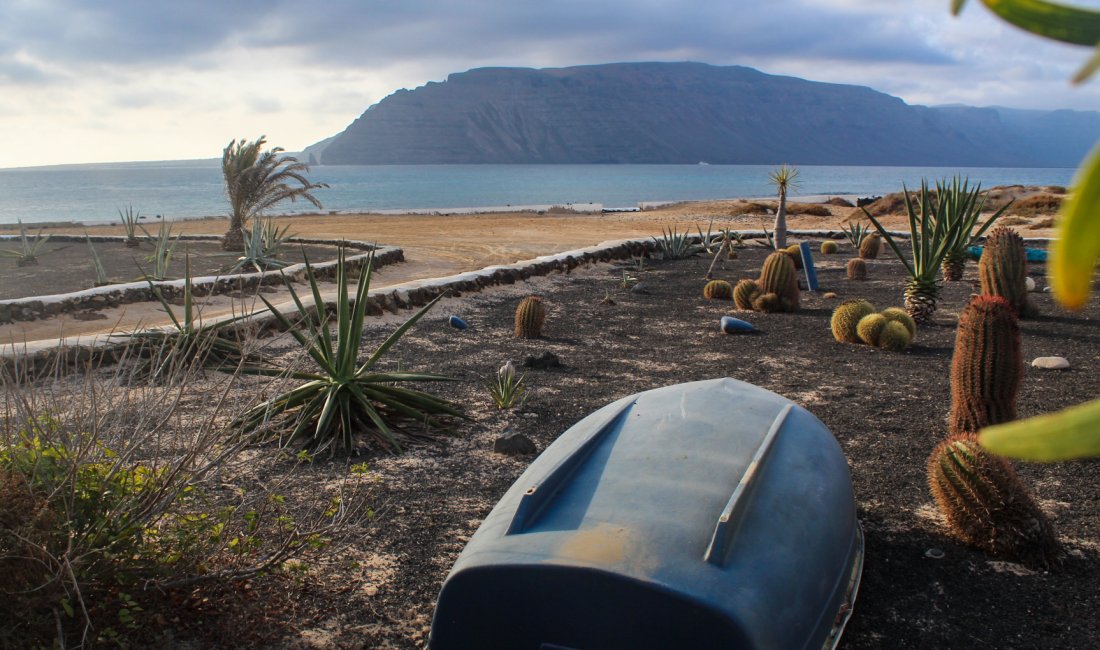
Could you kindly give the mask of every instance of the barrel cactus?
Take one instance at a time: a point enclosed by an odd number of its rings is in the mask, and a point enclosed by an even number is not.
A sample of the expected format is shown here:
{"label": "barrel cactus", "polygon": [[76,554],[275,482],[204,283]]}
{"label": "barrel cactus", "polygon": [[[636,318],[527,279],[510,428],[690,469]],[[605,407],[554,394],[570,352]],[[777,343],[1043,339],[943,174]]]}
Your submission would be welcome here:
{"label": "barrel cactus", "polygon": [[825,255],[835,254],[839,252],[839,246],[835,241],[827,240],[821,243],[820,252]]}
{"label": "barrel cactus", "polygon": [[1037,504],[1008,461],[984,450],[970,433],[950,436],[935,448],[928,461],[928,480],[930,489],[952,535],[964,542],[993,554],[1036,567],[1047,567],[1059,563],[1062,554],[1053,525]]}
{"label": "barrel cactus", "polygon": [[870,233],[865,235],[859,246],[859,257],[865,259],[876,259],[881,248],[882,242],[881,236],[877,233]]}
{"label": "barrel cactus", "polygon": [[899,322],[909,331],[910,339],[915,339],[917,332],[917,326],[914,320],[903,308],[895,307],[891,307],[880,312],[887,320]]}
{"label": "barrel cactus", "polygon": [[909,330],[901,323],[897,321],[886,320],[878,333],[878,347],[890,351],[900,352],[909,346],[912,340]]}
{"label": "barrel cactus", "polygon": [[859,340],[871,346],[878,346],[880,334],[885,326],[889,321],[881,314],[875,313],[870,313],[858,321],[856,330]]}
{"label": "barrel cactus", "polygon": [[708,300],[731,300],[733,296],[733,286],[728,282],[724,280],[712,280],[705,285],[703,291],[704,298]]}
{"label": "barrel cactus", "polygon": [[546,310],[542,300],[536,296],[530,296],[523,299],[518,306],[515,313],[515,336],[519,338],[540,338],[546,315]]}
{"label": "barrel cactus", "polygon": [[773,292],[760,293],[752,302],[752,307],[754,311],[771,313],[787,311],[784,307],[785,304],[779,295]]}
{"label": "barrel cactus", "polygon": [[951,407],[948,420],[950,434],[973,433],[986,426],[1010,421],[1016,418],[1016,397],[1023,373],[1023,363],[1018,322],[1014,311],[1005,298],[986,296],[975,296],[965,307],[959,319],[951,371]]}
{"label": "barrel cactus", "polygon": [[792,257],[791,258],[794,263],[796,270],[800,270],[804,267],[802,255],[800,246],[797,244],[792,244],[783,250]]}
{"label": "barrel cactus", "polygon": [[762,294],[775,293],[779,302],[769,311],[782,311],[786,312],[797,311],[800,297],[796,270],[792,257],[787,252],[777,252],[772,253],[765,259],[761,271],[761,275],[757,283]]}
{"label": "barrel cactus", "polygon": [[736,307],[743,310],[753,310],[752,301],[759,295],[760,291],[758,284],[754,280],[748,279],[741,279],[734,288],[732,293],[732,297]]}
{"label": "barrel cactus", "polygon": [[847,276],[849,280],[862,281],[866,279],[867,273],[867,266],[863,259],[859,258],[852,258],[847,265]]}
{"label": "barrel cactus", "polygon": [[1005,226],[998,226],[989,233],[978,266],[982,294],[1003,297],[1009,302],[1020,318],[1026,318],[1036,315],[1036,310],[1029,299],[1027,288],[1027,269],[1026,252],[1023,239],[1012,229]]}
{"label": "barrel cactus", "polygon": [[862,342],[858,333],[858,324],[865,316],[875,313],[875,308],[869,301],[861,299],[853,299],[842,302],[834,311],[831,318],[831,328],[835,339],[840,342],[855,343]]}

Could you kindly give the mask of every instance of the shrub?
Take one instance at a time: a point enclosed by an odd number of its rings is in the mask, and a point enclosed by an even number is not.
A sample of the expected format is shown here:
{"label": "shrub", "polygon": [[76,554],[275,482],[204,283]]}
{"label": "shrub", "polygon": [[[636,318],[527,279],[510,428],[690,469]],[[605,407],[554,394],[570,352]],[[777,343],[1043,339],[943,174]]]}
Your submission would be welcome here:
{"label": "shrub", "polygon": [[1036,194],[1016,201],[1012,210],[1014,214],[1026,217],[1045,216],[1057,213],[1060,210],[1065,197],[1047,193]]}

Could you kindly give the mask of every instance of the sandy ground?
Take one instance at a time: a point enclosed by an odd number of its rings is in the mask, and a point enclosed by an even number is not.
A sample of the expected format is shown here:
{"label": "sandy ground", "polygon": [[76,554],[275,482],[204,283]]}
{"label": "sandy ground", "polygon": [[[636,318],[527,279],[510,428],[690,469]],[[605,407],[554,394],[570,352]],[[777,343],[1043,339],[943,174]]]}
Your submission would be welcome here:
{"label": "sandy ground", "polygon": [[[290,232],[305,237],[354,239],[402,247],[407,262],[382,269],[374,279],[374,289],[418,279],[445,276],[498,264],[506,264],[613,240],[650,237],[669,227],[695,232],[697,226],[705,231],[712,220],[715,228],[733,228],[754,233],[772,225],[772,216],[759,212],[749,214],[744,201],[702,201],[668,205],[647,211],[601,214],[565,214],[495,213],[455,215],[388,215],[366,214],[293,216],[282,218],[291,225]],[[0,341],[9,345],[126,330],[168,323],[158,303],[139,303],[103,310],[98,320],[75,320],[70,314],[44,320],[0,326]],[[840,228],[851,218],[859,217],[858,209],[830,206],[831,217],[796,215],[788,217],[789,229],[821,229]],[[222,217],[174,223],[174,231],[192,234],[218,234],[224,232],[228,221]],[[248,307],[244,303],[223,298],[208,302],[203,313],[208,316],[232,313]],[[120,226],[87,227],[90,234],[123,234]],[[901,218],[887,218],[887,227],[907,228]],[[1049,236],[1050,231],[1029,230],[1027,236]],[[285,294],[268,297],[276,302]],[[68,232],[63,227],[51,232]]]}

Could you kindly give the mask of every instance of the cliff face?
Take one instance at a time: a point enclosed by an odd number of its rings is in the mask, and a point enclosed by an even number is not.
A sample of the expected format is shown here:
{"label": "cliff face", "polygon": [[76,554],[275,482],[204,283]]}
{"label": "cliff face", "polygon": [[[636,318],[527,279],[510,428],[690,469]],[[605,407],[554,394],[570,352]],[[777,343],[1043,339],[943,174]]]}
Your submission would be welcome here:
{"label": "cliff face", "polygon": [[626,63],[551,69],[485,68],[449,75],[448,81],[396,92],[371,107],[349,127],[318,149],[321,164],[599,163],[609,163],[822,164],[968,166],[1075,166],[1081,159],[1080,151],[1100,136],[1100,121],[1095,113],[1007,111],[961,107],[933,108],[906,105],[902,100],[864,87],[823,83],[765,74],[744,66],[720,67],[697,63]]}

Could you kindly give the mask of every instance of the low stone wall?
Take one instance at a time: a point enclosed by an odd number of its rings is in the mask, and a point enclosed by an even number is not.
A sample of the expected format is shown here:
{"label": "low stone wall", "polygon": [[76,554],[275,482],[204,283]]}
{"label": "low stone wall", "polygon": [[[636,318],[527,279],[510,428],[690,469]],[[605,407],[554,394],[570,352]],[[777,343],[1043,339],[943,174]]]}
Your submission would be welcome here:
{"label": "low stone wall", "polygon": [[[0,324],[48,318],[62,313],[109,308],[128,303],[154,301],[156,298],[148,282],[141,281],[105,286],[72,293],[16,299],[0,300]],[[282,284],[284,275],[296,281],[305,278],[305,264],[295,264],[280,270],[220,276],[204,276],[191,278],[192,294],[198,297],[236,292],[253,292],[261,285]],[[365,263],[371,250],[375,253],[374,268],[405,261],[401,248],[375,245],[359,241],[311,239],[294,237],[286,241],[290,243],[342,246],[362,253],[348,257],[347,262],[354,269]],[[169,281],[153,281],[152,285],[160,290],[165,299],[171,301],[183,295],[184,279]],[[336,261],[312,264],[316,276],[325,279],[334,276]],[[220,241],[222,237],[214,235],[181,236],[181,241]],[[84,236],[52,235],[50,241],[85,241]],[[92,236],[91,242],[122,242],[124,237]]]}

